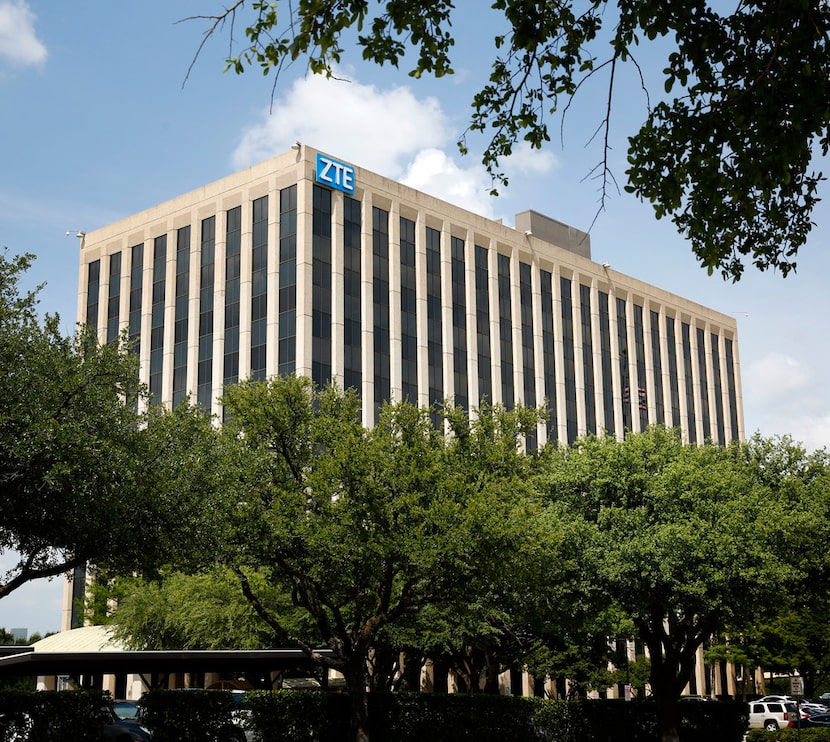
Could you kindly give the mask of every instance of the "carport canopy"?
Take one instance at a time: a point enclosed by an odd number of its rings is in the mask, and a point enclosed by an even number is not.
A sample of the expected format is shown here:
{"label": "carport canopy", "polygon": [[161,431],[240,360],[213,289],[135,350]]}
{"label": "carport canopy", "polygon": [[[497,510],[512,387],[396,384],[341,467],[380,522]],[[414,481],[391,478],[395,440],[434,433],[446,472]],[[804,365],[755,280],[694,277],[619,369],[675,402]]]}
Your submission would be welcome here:
{"label": "carport canopy", "polygon": [[[0,677],[96,674],[136,674],[147,675],[156,673],[237,672],[267,673],[294,670],[310,670],[319,666],[302,650],[297,648],[246,650],[129,650],[112,638],[106,626],[90,626],[55,634],[27,647],[0,647]],[[331,650],[319,649],[319,654],[331,656]]]}

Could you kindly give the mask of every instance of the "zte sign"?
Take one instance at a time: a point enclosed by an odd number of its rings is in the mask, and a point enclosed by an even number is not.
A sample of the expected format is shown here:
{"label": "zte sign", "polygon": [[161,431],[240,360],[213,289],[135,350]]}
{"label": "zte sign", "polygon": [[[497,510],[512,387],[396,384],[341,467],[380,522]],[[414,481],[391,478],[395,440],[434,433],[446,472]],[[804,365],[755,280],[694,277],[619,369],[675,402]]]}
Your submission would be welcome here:
{"label": "zte sign", "polygon": [[344,192],[350,194],[354,194],[354,186],[355,176],[354,167],[338,161],[334,159],[318,153],[316,159],[316,182]]}

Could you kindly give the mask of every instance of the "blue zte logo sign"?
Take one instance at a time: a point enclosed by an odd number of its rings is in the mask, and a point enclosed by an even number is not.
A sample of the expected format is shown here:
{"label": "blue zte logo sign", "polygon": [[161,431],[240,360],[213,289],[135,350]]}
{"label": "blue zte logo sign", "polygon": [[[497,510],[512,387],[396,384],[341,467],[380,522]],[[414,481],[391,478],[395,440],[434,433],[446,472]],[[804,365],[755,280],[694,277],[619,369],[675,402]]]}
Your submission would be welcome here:
{"label": "blue zte logo sign", "polygon": [[316,159],[316,181],[320,183],[349,194],[354,194],[354,183],[355,175],[353,167],[326,156],[318,153]]}

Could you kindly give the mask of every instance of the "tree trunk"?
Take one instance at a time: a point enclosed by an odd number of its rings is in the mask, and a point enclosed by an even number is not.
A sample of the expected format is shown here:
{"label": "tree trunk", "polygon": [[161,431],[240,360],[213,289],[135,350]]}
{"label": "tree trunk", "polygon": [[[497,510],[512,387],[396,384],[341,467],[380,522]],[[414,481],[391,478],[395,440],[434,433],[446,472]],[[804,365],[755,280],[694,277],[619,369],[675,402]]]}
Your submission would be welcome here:
{"label": "tree trunk", "polygon": [[679,737],[678,728],[679,724],[678,701],[675,697],[656,698],[656,703],[658,719],[658,726],[661,742],[679,742]]}
{"label": "tree trunk", "polygon": [[366,688],[363,673],[359,672],[348,672],[346,680],[350,701],[350,722],[353,742],[369,742],[368,694]]}
{"label": "tree trunk", "polygon": [[500,665],[498,659],[493,652],[490,652],[485,649],[486,672],[483,693],[488,694],[499,694],[499,683]]}

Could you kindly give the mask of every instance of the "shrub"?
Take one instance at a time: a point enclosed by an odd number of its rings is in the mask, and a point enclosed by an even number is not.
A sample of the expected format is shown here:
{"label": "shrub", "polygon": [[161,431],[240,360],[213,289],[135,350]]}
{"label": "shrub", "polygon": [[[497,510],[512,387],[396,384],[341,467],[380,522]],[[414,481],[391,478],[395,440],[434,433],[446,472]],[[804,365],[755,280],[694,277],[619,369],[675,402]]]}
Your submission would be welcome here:
{"label": "shrub", "polygon": [[142,721],[153,733],[154,742],[180,742],[185,739],[191,742],[214,742],[218,740],[232,741],[239,738],[239,729],[233,725],[233,713],[236,707],[232,695],[227,692],[208,690],[165,690],[163,691],[150,691],[143,696],[140,702]]}
{"label": "shrub", "polygon": [[759,729],[750,730],[747,736],[747,742],[830,742],[830,729],[822,729],[816,728],[804,729],[786,728],[775,731],[767,731]]}
{"label": "shrub", "polygon": [[71,691],[49,692],[17,691],[0,691],[0,731],[4,740],[19,734],[32,741],[48,740],[48,742],[101,742],[102,729],[109,717],[104,705],[109,699],[99,691]]}

